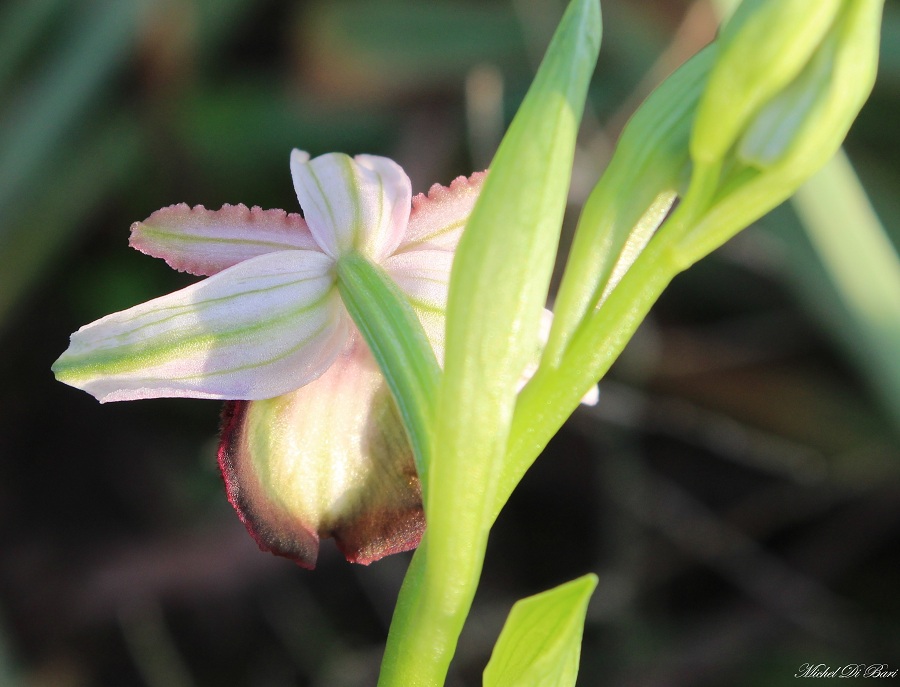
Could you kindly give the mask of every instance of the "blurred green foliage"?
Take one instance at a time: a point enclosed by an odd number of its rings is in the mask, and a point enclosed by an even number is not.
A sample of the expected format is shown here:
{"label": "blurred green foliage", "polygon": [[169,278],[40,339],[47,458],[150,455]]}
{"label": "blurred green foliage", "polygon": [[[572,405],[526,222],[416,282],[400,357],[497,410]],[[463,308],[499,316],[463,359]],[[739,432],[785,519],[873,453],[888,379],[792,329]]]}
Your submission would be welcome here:
{"label": "blurred green foliage", "polygon": [[[371,684],[405,560],[398,557],[359,572],[328,556],[312,575],[258,553],[226,504],[214,466],[216,404],[175,400],[105,406],[53,382],[49,369],[74,328],[96,317],[173,290],[191,280],[126,247],[128,226],[160,207],[182,201],[216,207],[226,202],[296,209],[288,171],[289,148],[388,154],[408,169],[416,192],[464,173],[492,154],[489,137],[473,137],[473,112],[488,112],[509,123],[563,7],[560,2],[363,0],[7,0],[0,5],[0,347],[0,520],[0,617],[8,650],[0,652],[1,680],[11,663],[28,685],[150,685],[173,652],[197,685]],[[801,662],[890,662],[900,656],[900,603],[895,582],[900,525],[900,443],[867,336],[855,336],[853,312],[839,311],[840,296],[796,218],[785,206],[674,282],[603,388],[598,409],[580,412],[536,466],[498,522],[472,627],[464,636],[452,680],[476,684],[511,601],[593,569],[601,579],[587,618],[581,684],[701,685],[790,683]],[[576,159],[572,204],[577,207],[600,173],[625,119],[656,82],[713,37],[716,15],[703,0],[604,1],[604,44]],[[888,0],[877,85],[846,146],[893,246],[900,242],[900,128],[900,2]],[[500,85],[486,94],[471,86],[474,71],[487,67]]]}

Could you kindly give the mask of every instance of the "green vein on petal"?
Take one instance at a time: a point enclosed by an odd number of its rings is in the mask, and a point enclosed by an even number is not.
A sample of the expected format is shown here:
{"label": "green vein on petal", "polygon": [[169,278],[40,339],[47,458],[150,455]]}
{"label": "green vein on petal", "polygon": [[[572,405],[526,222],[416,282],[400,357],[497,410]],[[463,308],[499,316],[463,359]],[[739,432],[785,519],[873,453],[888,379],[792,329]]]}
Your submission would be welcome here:
{"label": "green vein on petal", "polygon": [[274,250],[296,250],[297,246],[291,243],[260,240],[256,239],[243,239],[202,236],[198,234],[187,234],[157,229],[142,223],[142,233],[150,237],[155,237],[169,241],[188,244],[197,243],[263,246],[270,247]]}
{"label": "green vein on petal", "polygon": [[[263,293],[273,293],[277,290],[294,286],[314,278],[304,278],[262,289],[254,289],[216,298],[211,298],[186,304],[176,305],[156,309],[152,312],[161,312],[176,310],[176,313],[142,324],[127,332],[110,336],[105,339],[99,339],[94,343],[99,344],[103,342],[132,335],[144,329],[185,316],[201,312],[214,304],[219,304],[249,295]],[[122,322],[132,321],[151,313],[143,312],[132,318],[123,320]],[[248,327],[245,331],[250,331],[257,327]],[[302,313],[305,308],[298,310],[296,314]],[[279,321],[279,317],[269,322]],[[127,310],[119,314],[124,314]]]}
{"label": "green vein on petal", "polygon": [[[276,317],[256,322],[246,327],[227,331],[201,333],[194,336],[176,340],[168,345],[142,347],[136,346],[128,350],[115,349],[106,353],[94,352],[80,355],[62,356],[51,368],[61,381],[74,381],[100,375],[110,375],[138,370],[195,352],[221,347],[239,339],[299,317],[320,307],[334,296],[334,287],[323,297],[312,303],[284,313]],[[203,376],[227,373],[266,365],[286,357],[300,348],[309,340],[324,330],[324,326],[316,330],[297,345],[282,354],[257,363],[211,372],[204,372]],[[192,375],[183,377],[170,377],[171,380],[194,378],[201,375]],[[127,333],[138,331],[142,327]]]}

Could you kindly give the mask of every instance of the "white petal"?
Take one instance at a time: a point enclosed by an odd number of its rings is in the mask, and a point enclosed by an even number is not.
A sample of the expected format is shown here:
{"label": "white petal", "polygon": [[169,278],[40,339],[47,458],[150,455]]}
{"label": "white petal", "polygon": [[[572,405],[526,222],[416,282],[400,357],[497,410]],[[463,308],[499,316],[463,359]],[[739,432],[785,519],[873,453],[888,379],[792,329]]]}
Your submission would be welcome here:
{"label": "white petal", "polygon": [[262,548],[292,558],[305,567],[314,568],[320,537],[333,536],[350,561],[366,564],[391,553],[407,550],[418,545],[424,526],[420,492],[411,449],[394,402],[375,361],[357,332],[333,365],[320,378],[290,394],[268,400],[231,404],[227,407],[219,458],[231,502]]}
{"label": "white petal", "polygon": [[411,190],[410,181],[399,165],[384,157],[361,155],[354,158],[338,153],[325,154],[309,161],[306,153],[294,150],[291,157],[291,170],[295,189],[307,222],[314,238],[324,252],[335,259],[355,248],[378,263],[391,253],[401,241],[408,221],[411,204]]}
{"label": "white petal", "polygon": [[422,325],[435,353],[439,363],[443,364],[445,316],[450,274],[454,253],[442,250],[412,250],[391,256],[383,262],[383,267],[397,284],[406,294]]}
{"label": "white petal", "polygon": [[299,249],[314,250],[319,249],[300,214],[289,214],[281,210],[264,210],[258,207],[250,209],[243,205],[224,205],[220,210],[207,210],[201,205],[191,208],[186,204],[182,203],[158,210],[145,220],[132,224],[130,245],[146,254],[164,259],[174,269],[198,275],[209,276],[245,260],[274,251]]}
{"label": "white petal", "polygon": [[248,260],[190,287],[95,321],[72,335],[70,347],[53,366],[59,380],[87,391],[103,402],[158,397],[183,397],[237,399],[271,398],[300,387],[322,374],[338,354],[347,336],[348,319],[334,284],[330,259],[316,251],[279,251]]}

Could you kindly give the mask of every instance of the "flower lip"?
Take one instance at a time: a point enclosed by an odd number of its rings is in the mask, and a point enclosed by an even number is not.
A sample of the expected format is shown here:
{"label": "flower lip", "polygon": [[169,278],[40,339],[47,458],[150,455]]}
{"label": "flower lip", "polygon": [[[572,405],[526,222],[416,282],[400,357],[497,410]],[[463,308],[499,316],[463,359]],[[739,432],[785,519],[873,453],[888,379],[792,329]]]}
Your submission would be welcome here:
{"label": "flower lip", "polygon": [[367,564],[386,555],[415,548],[425,527],[420,488],[411,448],[395,404],[371,353],[358,335],[353,337],[331,368],[321,378],[291,394],[263,402],[227,402],[218,457],[230,502],[261,549],[295,560],[301,567],[314,568],[317,558],[320,538],[333,537],[348,561]]}

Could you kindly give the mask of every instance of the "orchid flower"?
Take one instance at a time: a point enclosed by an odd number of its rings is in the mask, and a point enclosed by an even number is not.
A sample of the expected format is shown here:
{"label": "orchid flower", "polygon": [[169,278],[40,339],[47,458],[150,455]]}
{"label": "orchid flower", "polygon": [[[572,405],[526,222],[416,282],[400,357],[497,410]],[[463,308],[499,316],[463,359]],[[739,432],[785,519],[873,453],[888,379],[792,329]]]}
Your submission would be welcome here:
{"label": "orchid flower", "polygon": [[261,548],[293,558],[304,567],[314,567],[320,537],[333,536],[349,560],[364,563],[417,546],[425,523],[412,452],[393,399],[373,357],[341,301],[334,273],[335,261],[343,254],[354,249],[382,267],[407,295],[440,361],[442,355],[443,314],[453,253],[485,175],[481,172],[412,198],[410,180],[398,164],[382,156],[329,154],[310,160],[306,153],[294,150],[290,161],[294,186],[305,215],[227,205],[216,211],[182,204],[164,208],[132,226],[130,245],[147,254],[165,259],[172,268],[208,278],[185,289],[108,316],[79,329],[53,368],[59,380],[87,391],[103,402],[161,397],[226,398],[219,460],[230,500]]}
{"label": "orchid flower", "polygon": [[[197,284],[88,324],[72,334],[70,346],[52,366],[59,380],[89,392],[102,402],[164,397],[225,398],[219,460],[230,501],[260,547],[314,568],[321,537],[333,537],[348,560],[364,564],[418,546],[424,526],[421,492],[412,450],[395,402],[377,363],[343,303],[334,276],[337,259],[354,250],[381,267],[407,296],[440,363],[443,357],[444,313],[454,251],[486,175],[482,171],[412,198],[410,179],[396,163],[382,156],[329,154],[312,159],[295,149],[290,160],[293,183],[305,215],[227,205],[216,211],[181,204],[164,208],[132,226],[130,244],[146,254],[162,258],[175,269],[209,277]],[[595,402],[595,390],[585,402]]]}

